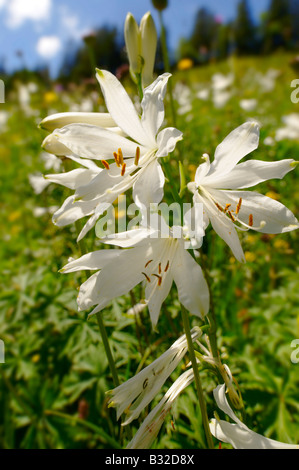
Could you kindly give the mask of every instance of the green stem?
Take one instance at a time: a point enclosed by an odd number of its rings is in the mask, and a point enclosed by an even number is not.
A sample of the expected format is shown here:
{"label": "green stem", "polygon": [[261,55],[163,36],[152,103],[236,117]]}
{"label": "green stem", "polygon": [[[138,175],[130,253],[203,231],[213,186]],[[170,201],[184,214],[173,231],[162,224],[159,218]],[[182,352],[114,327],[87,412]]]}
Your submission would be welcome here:
{"label": "green stem", "polygon": [[[161,33],[161,43],[164,66],[165,73],[166,72],[170,72],[170,64],[167,46],[166,34],[166,30],[164,24],[162,15],[162,11],[159,11],[159,17]],[[173,95],[172,84],[170,80],[168,84],[168,89],[170,100],[170,104],[172,116],[173,124],[175,128],[176,126],[176,114],[173,97]]]}
{"label": "green stem", "polygon": [[188,345],[188,349],[194,374],[196,388],[199,402],[200,406],[203,424],[207,441],[208,447],[210,449],[214,449],[213,439],[210,430],[209,423],[206,406],[197,364],[191,333],[188,313],[186,309],[181,304],[183,323]]}
{"label": "green stem", "polygon": [[116,387],[120,384],[119,381],[117,372],[114,360],[112,354],[105,326],[103,320],[102,315],[99,311],[96,315],[97,320],[100,331],[108,362],[112,376],[114,385]]}

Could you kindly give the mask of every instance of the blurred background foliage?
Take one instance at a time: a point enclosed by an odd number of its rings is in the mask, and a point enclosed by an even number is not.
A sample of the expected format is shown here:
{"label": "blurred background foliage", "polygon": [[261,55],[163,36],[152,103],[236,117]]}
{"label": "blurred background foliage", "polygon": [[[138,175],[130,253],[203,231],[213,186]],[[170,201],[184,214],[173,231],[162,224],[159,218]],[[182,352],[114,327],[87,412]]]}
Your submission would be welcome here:
{"label": "blurred background foliage", "polygon": [[[93,78],[94,65],[112,70],[123,82],[133,99],[137,100],[133,83],[129,77],[124,45],[117,30],[103,27],[87,38],[79,50],[68,49],[58,77],[51,79],[48,70],[21,70],[7,77],[3,69],[1,75],[6,85],[6,103],[0,109],[1,214],[0,275],[0,337],[5,343],[5,364],[0,364],[0,448],[115,448],[125,445],[130,432],[134,433],[144,417],[165,391],[165,387],[126,435],[115,419],[115,411],[108,407],[105,392],[114,387],[95,318],[87,319],[87,312],[78,312],[76,304],[77,289],[85,278],[84,274],[61,275],[58,271],[70,257],[80,256],[75,227],[57,228],[51,223],[51,214],[69,194],[69,190],[50,184],[41,185],[40,175],[64,170],[66,163],[41,151],[41,143],[46,134],[36,126],[44,117],[55,112],[105,110],[103,98]],[[178,127],[184,134],[184,140],[179,144],[188,180],[193,178],[201,155],[208,152],[212,158],[216,147],[231,130],[252,117],[262,124],[260,146],[251,158],[269,161],[291,158],[299,159],[299,129],[296,125],[297,104],[292,103],[290,85],[298,70],[299,1],[271,0],[258,26],[252,22],[249,1],[240,1],[234,22],[225,25],[206,8],[199,10],[189,36],[181,40],[172,63],[173,85]],[[223,361],[229,365],[241,388],[246,412],[243,418],[248,426],[261,434],[286,442],[299,443],[299,365],[290,362],[292,340],[299,337],[298,235],[294,232],[276,236],[249,232],[241,235],[247,263],[241,267],[222,240],[210,229],[205,238],[200,260],[210,278],[218,327],[218,341]],[[165,351],[183,330],[176,290],[172,290],[163,307],[158,325],[158,334],[152,330],[147,310],[133,317],[128,311],[142,296],[142,286],[137,286],[129,295],[116,299],[102,312],[122,383]],[[197,448],[205,443],[194,389],[191,385],[177,400],[155,443],[156,448]],[[298,216],[298,174],[296,169],[281,180],[274,180],[258,185],[257,190],[282,202]],[[211,394],[216,383],[206,370],[201,370],[210,418],[216,409]],[[101,247],[99,240],[91,236],[85,240],[88,252]],[[186,361],[172,375],[167,385],[174,381],[186,366]],[[157,74],[164,69],[159,49],[157,55]],[[168,100],[166,96],[166,119],[171,122]],[[166,184],[165,198],[172,198]],[[191,194],[186,194],[186,202],[191,201]]]}

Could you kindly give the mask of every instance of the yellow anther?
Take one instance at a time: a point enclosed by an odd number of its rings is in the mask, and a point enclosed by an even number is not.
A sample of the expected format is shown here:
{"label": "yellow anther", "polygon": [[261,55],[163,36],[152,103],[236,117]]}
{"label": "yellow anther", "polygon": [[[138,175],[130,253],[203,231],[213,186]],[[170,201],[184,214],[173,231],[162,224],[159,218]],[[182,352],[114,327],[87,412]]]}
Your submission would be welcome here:
{"label": "yellow anther", "polygon": [[231,205],[232,204],[226,204],[225,209],[224,207],[224,212],[228,212],[227,211]]}
{"label": "yellow anther", "polygon": [[118,156],[119,162],[122,166],[124,162],[123,158],[123,154],[121,148],[119,148],[118,151]]}
{"label": "yellow anther", "polygon": [[120,167],[119,157],[118,156],[117,152],[114,152],[113,155],[117,166]]}
{"label": "yellow anther", "polygon": [[167,272],[168,268],[169,270],[169,265],[170,263],[168,259],[166,266],[164,270],[164,272]]}
{"label": "yellow anther", "polygon": [[160,261],[158,268],[159,273],[160,275],[162,271],[161,267],[161,263]]}
{"label": "yellow anther", "polygon": [[240,198],[236,208],[235,214],[237,215],[239,213],[241,206],[242,202],[242,198]]}
{"label": "yellow anther", "polygon": [[253,225],[253,215],[251,214],[249,214],[249,220],[248,224],[251,228]]}
{"label": "yellow anther", "polygon": [[124,176],[126,168],[126,163],[123,163],[122,166],[121,172],[121,176]]}
{"label": "yellow anther", "polygon": [[109,170],[110,168],[109,164],[106,160],[102,160],[102,163],[105,168],[105,169]]}
{"label": "yellow anther", "polygon": [[140,147],[137,147],[136,150],[135,160],[134,162],[135,166],[137,166],[139,161],[140,155]]}
{"label": "yellow anther", "polygon": [[235,222],[236,219],[234,217],[231,212],[232,211],[229,211],[227,212],[232,221]]}

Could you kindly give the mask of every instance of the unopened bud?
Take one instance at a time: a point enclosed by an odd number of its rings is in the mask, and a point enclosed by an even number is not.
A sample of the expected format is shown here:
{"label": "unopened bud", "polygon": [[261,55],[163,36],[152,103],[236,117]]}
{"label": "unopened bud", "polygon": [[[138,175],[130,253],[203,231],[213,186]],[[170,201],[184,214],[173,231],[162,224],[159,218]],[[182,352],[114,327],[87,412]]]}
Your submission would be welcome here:
{"label": "unopened bud", "polygon": [[139,28],[134,16],[130,13],[128,13],[125,21],[124,32],[126,46],[130,67],[130,72],[133,80],[137,83],[138,77],[141,73],[143,87],[147,86],[152,82],[157,44],[157,33],[154,22],[150,13],[150,11],[143,16]]}
{"label": "unopened bud", "polygon": [[153,5],[157,10],[161,11],[165,9],[166,7],[167,9],[168,4],[168,0],[152,0]]}

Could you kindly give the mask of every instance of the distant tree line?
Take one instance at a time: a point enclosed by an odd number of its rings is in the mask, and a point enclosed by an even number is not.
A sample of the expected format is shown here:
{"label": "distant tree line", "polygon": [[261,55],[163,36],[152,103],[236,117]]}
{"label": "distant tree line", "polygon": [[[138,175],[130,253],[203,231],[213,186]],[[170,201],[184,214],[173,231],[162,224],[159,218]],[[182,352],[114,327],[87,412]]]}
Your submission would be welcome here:
{"label": "distant tree line", "polygon": [[211,59],[223,59],[234,51],[237,55],[268,54],[278,49],[295,50],[299,48],[299,0],[269,0],[269,9],[261,15],[260,21],[256,23],[253,19],[250,6],[250,0],[239,0],[235,20],[225,24],[207,8],[201,8],[196,16],[193,30],[189,38],[185,38],[180,41],[177,53],[178,58],[188,57],[198,62],[205,62]]}

